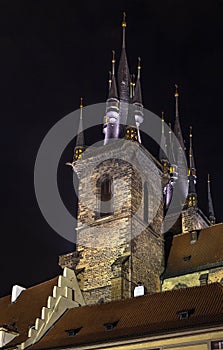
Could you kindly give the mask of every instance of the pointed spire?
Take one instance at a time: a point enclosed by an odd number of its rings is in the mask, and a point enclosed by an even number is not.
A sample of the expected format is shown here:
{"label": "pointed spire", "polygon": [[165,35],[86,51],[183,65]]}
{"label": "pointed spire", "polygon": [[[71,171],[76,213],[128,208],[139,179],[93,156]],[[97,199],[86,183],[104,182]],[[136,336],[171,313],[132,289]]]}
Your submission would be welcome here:
{"label": "pointed spire", "polygon": [[214,225],[216,221],[215,215],[214,212],[213,203],[211,194],[210,183],[210,176],[208,173],[208,217],[212,225]]}
{"label": "pointed spire", "polygon": [[169,133],[168,148],[167,146],[168,152],[168,157],[170,164],[175,164],[176,162],[175,155],[173,151],[173,146],[172,131],[172,126],[170,122],[169,125]]}
{"label": "pointed spire", "polygon": [[124,12],[123,16],[122,27],[122,48],[120,60],[118,70],[118,82],[119,90],[120,100],[127,102],[129,102],[129,98],[130,94],[129,93],[130,77],[128,65],[126,52],[125,47],[125,40],[126,20],[126,16]]}
{"label": "pointed spire", "polygon": [[179,115],[179,97],[178,86],[179,85],[175,84],[175,95],[174,93],[175,99],[175,117],[174,132],[179,141],[180,145],[184,151],[184,142],[183,138],[182,133],[180,122]]}
{"label": "pointed spire", "polygon": [[83,125],[83,98],[81,98],[80,101],[80,117],[78,131],[76,142],[76,145],[74,149],[74,155],[73,160],[74,162],[82,157],[82,153],[84,152],[85,148],[85,143]]}
{"label": "pointed spire", "polygon": [[137,75],[137,79],[136,84],[135,91],[133,99],[133,103],[138,103],[142,105],[142,97],[141,86],[140,79],[141,63],[141,59],[142,58],[138,57],[138,64],[137,71],[138,71]]}
{"label": "pointed spire", "polygon": [[122,27],[122,48],[125,48],[125,34],[126,36],[125,29],[127,24],[126,23],[126,14],[127,13],[123,12],[123,16]]}
{"label": "pointed spire", "polygon": [[193,149],[193,140],[192,142],[193,137],[192,130],[192,126],[190,126],[190,130],[189,137],[190,141],[189,156],[189,168],[193,175],[196,175],[196,171],[194,158]]}
{"label": "pointed spire", "polygon": [[109,81],[108,79],[109,87],[109,91],[111,88],[112,78],[112,74],[110,70],[109,73]]}
{"label": "pointed spire", "polygon": [[132,74],[130,77],[130,99],[132,100],[134,96],[135,81],[135,74]]}
{"label": "pointed spire", "polygon": [[160,147],[159,158],[162,163],[167,165],[167,161],[168,163],[166,152],[167,154],[167,147],[165,134],[164,127],[164,122],[165,124],[164,117],[164,112],[162,112],[161,121],[161,138]]}
{"label": "pointed spire", "polygon": [[115,52],[116,51],[112,50],[112,68],[110,82],[111,80],[110,87],[108,96],[108,100],[109,99],[113,98],[118,99],[117,87],[116,83],[115,74]]}
{"label": "pointed spire", "polygon": [[188,184],[189,182],[188,191],[188,201],[187,199],[188,206],[192,206],[195,207],[197,206],[197,202],[196,183],[196,172],[194,158],[193,152],[192,137],[193,137],[192,132],[192,126],[190,126],[189,139],[190,139],[189,154],[189,160],[188,179]]}
{"label": "pointed spire", "polygon": [[84,141],[83,124],[83,99],[81,96],[80,101],[80,116],[78,132],[76,143],[76,147],[83,146],[84,146],[85,141]]}

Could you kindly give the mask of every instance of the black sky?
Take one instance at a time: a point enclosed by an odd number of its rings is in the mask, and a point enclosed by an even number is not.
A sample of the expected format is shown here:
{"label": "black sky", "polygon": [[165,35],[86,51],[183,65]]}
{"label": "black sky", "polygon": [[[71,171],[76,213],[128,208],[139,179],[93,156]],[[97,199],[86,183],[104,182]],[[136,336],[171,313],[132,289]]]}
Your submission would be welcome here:
{"label": "black sky", "polygon": [[[206,176],[209,171],[212,178],[212,190],[217,220],[222,221],[222,188],[223,154],[222,139],[223,115],[222,111],[223,93],[223,50],[222,46],[223,26],[223,0],[195,1],[174,0],[100,1],[20,1],[1,0],[0,27],[1,63],[0,67],[1,101],[1,146],[2,168],[1,172],[2,206],[0,257],[1,286],[0,295],[9,294],[12,284],[18,284],[27,287],[49,278],[60,272],[57,262],[58,255],[72,250],[72,244],[64,240],[51,229],[42,216],[35,198],[33,179],[33,174],[36,155],[42,140],[48,131],[56,122],[69,113],[78,108],[80,96],[84,96],[87,105],[105,101],[107,92],[107,82],[112,49],[116,50],[118,57],[121,43],[121,23],[123,10],[127,12],[127,53],[131,71],[136,67],[138,55],[142,60],[142,82],[144,106],[158,115],[165,110],[167,121],[174,121],[174,82],[180,85],[180,116],[185,139],[190,125],[193,124],[195,157],[198,173],[198,190],[200,207],[206,212]],[[72,188],[72,175],[70,169],[64,166],[63,160],[59,170],[60,180],[60,187],[67,206],[71,211],[74,206],[74,194]],[[69,144],[63,156],[64,160],[71,160],[73,144]]]}

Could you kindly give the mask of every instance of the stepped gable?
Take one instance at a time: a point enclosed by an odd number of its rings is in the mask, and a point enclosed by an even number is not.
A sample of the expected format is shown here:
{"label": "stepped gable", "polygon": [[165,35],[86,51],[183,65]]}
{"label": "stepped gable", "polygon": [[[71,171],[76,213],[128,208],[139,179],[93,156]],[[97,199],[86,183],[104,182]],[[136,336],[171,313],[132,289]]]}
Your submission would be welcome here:
{"label": "stepped gable", "polygon": [[[165,335],[183,330],[200,329],[201,326],[208,327],[222,323],[223,301],[223,287],[217,283],[213,284],[200,287],[195,287],[159,293],[123,300],[116,301],[73,309],[68,311],[64,315],[50,331],[41,339],[39,343],[31,347],[30,350],[57,348],[61,348],[73,346],[83,346],[100,344],[122,340],[124,338],[129,340],[143,336]],[[183,310],[188,311],[189,317],[185,319],[180,319],[180,314]]]}
{"label": "stepped gable", "polygon": [[14,303],[11,303],[11,295],[9,295],[0,299],[0,326],[8,329],[12,331],[18,332],[18,336],[17,336],[10,342],[10,346],[14,346],[17,344],[19,344],[27,339],[27,334],[30,327],[34,326],[36,318],[41,314],[41,310],[43,306],[47,304],[47,300],[49,296],[53,294],[53,289],[56,284],[57,286],[58,276],[57,277],[27,289],[22,292]]}

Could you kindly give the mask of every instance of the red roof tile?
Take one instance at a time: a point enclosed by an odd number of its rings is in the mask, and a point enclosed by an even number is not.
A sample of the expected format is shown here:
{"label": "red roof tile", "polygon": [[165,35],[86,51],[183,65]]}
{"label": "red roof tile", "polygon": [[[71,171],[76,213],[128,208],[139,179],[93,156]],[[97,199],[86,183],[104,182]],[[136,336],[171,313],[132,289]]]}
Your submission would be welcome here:
{"label": "red roof tile", "polygon": [[[93,344],[101,343],[130,338],[134,338],[142,336],[160,334],[199,327],[223,323],[223,287],[219,284],[213,284],[206,286],[189,288],[148,295],[130,299],[97,305],[80,307],[69,310],[39,342],[31,347],[32,350],[54,348],[78,345]],[[179,312],[185,310],[192,310],[192,313],[188,319],[182,320],[179,319]],[[117,322],[117,325],[110,331],[106,331],[104,324]],[[76,335],[70,337],[66,331],[71,329],[79,330]]]}
{"label": "red roof tile", "polygon": [[173,237],[172,244],[168,258],[167,262],[167,266],[163,276],[164,279],[168,277],[178,276],[183,274],[201,270],[207,268],[219,266],[223,266],[223,224],[218,224],[198,231],[198,237],[197,242],[191,244],[190,239],[190,233],[186,233],[179,235]]}
{"label": "red roof tile", "polygon": [[30,326],[34,325],[36,318],[41,316],[41,310],[43,306],[46,306],[48,296],[52,295],[53,288],[57,283],[58,277],[55,278],[27,289],[23,291],[15,302],[11,304],[11,295],[7,296],[0,299],[0,326],[5,326],[18,331],[19,335],[10,342],[10,345],[18,344],[27,339],[28,330]]}

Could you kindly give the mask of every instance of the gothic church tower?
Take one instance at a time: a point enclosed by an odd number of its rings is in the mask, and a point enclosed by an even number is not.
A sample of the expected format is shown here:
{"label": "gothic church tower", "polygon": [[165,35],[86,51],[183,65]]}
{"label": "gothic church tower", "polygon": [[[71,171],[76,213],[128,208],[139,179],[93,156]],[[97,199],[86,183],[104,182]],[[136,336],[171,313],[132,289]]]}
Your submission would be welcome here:
{"label": "gothic church tower", "polygon": [[[162,232],[163,210],[162,166],[157,161],[154,165],[154,159],[142,145],[139,128],[143,120],[143,110],[140,77],[140,58],[138,62],[138,73],[135,85],[130,78],[126,51],[125,38],[126,22],[124,17],[122,24],[123,35],[121,55],[118,70],[118,84],[116,85],[114,52],[112,59],[112,70],[103,129],[105,136],[103,145],[94,150],[90,149],[84,152],[85,146],[80,144],[80,139],[75,149],[74,159],[72,166],[79,179],[79,193],[77,239],[77,251],[72,256],[73,261],[72,266],[76,272],[83,295],[88,304],[132,297],[134,289],[140,281],[148,292],[158,292],[160,288],[160,276],[164,268],[163,264],[164,248]],[[65,266],[70,258],[69,255],[61,257],[60,265]],[[139,172],[137,163],[143,164],[143,169]],[[81,124],[82,122],[82,108],[81,110]],[[82,129],[80,131],[83,141]],[[93,168],[93,173],[89,170]]]}

